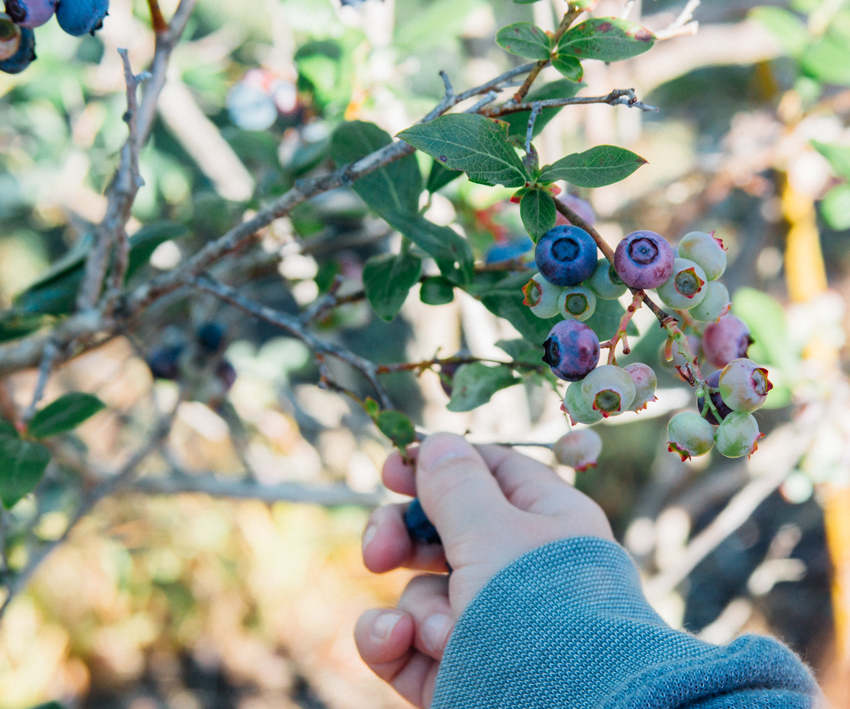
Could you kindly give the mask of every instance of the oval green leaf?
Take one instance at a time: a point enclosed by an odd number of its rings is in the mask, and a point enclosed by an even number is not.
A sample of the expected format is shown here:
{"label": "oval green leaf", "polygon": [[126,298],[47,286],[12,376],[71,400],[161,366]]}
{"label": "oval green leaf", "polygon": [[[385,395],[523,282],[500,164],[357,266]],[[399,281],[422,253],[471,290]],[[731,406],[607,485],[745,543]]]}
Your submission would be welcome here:
{"label": "oval green leaf", "polygon": [[363,283],[367,298],[378,316],[386,322],[394,319],[402,307],[411,287],[418,281],[421,271],[421,259],[413,254],[404,252],[398,255],[386,254],[370,258],[366,263],[363,270]]}
{"label": "oval green leaf", "polygon": [[523,196],[520,203],[521,219],[526,230],[535,242],[555,225],[557,213],[553,199],[547,192],[537,189],[527,191]]}
{"label": "oval green leaf", "polygon": [[583,78],[583,68],[579,60],[574,56],[558,54],[551,61],[552,66],[566,78],[574,82],[580,82]]}
{"label": "oval green leaf", "polygon": [[425,279],[422,283],[420,290],[420,299],[423,303],[436,306],[451,303],[454,299],[454,287],[452,283],[446,279],[441,277],[431,277]]}
{"label": "oval green leaf", "polygon": [[497,391],[521,382],[509,367],[503,366],[488,366],[479,362],[463,365],[455,373],[452,382],[452,397],[447,407],[449,411],[458,412],[469,411],[488,402]]}
{"label": "oval green leaf", "polygon": [[531,23],[525,22],[518,22],[502,28],[497,32],[496,41],[499,46],[509,52],[518,56],[539,61],[544,61],[550,58],[551,50],[551,40],[544,30]]}
{"label": "oval green leaf", "polygon": [[645,159],[623,148],[602,144],[582,153],[575,153],[567,156],[550,165],[543,168],[539,177],[540,182],[553,182],[557,180],[563,180],[580,187],[596,188],[615,183],[626,178],[647,162]]}
{"label": "oval green leaf", "polygon": [[415,427],[408,417],[399,411],[391,410],[380,412],[375,420],[376,424],[381,432],[391,440],[396,447],[402,448],[415,442],[416,436]]}
{"label": "oval green leaf", "polygon": [[558,54],[572,55],[582,59],[595,59],[607,62],[619,61],[633,57],[648,51],[655,43],[655,36],[640,25],[616,18],[609,17],[590,19],[570,29],[562,36],[557,48]]}
{"label": "oval green leaf", "polygon": [[73,429],[105,408],[105,404],[96,396],[80,392],[73,392],[60,397],[36,413],[30,421],[27,427],[28,434],[35,438],[45,438],[69,431]]}
{"label": "oval green leaf", "polygon": [[10,509],[21,499],[34,490],[42,478],[50,459],[50,452],[46,447],[40,444],[4,435],[0,440],[0,500],[6,509]]}

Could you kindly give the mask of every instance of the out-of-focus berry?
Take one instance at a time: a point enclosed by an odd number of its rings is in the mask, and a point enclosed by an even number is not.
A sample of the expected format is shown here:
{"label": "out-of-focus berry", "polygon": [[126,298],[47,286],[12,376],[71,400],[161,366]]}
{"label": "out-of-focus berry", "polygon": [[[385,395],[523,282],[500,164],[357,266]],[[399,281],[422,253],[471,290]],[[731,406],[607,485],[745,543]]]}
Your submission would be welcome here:
{"label": "out-of-focus berry", "polygon": [[704,332],[702,343],[704,355],[709,363],[716,368],[721,369],[734,359],[745,357],[749,346],[753,341],[750,335],[749,329],[745,323],[733,315],[729,314],[720,318],[719,322],[710,324]]}
{"label": "out-of-focus berry", "polygon": [[145,359],[155,379],[175,380],[179,378],[180,372],[179,362],[184,349],[182,346],[170,345],[161,345],[153,349]]}
{"label": "out-of-focus berry", "polygon": [[80,36],[91,33],[101,28],[109,8],[109,0],[62,0],[58,4],[56,10],[57,21],[61,28],[67,33],[74,36]]}
{"label": "out-of-focus berry", "polygon": [[557,226],[550,230],[538,241],[535,251],[535,259],[537,267],[542,276],[553,284],[563,286],[577,286],[592,275],[597,263],[597,247],[591,236],[584,230],[574,226]]}
{"label": "out-of-focus berry", "polygon": [[622,369],[614,365],[602,365],[590,372],[582,381],[582,395],[589,406],[600,413],[605,417],[622,413],[630,408],[636,396],[636,389],[635,384],[630,375]]}
{"label": "out-of-focus berry", "polygon": [[719,388],[721,396],[725,402],[732,410],[742,412],[751,412],[761,408],[773,386],[769,380],[767,369],[758,366],[750,360],[745,358],[740,358],[732,361],[724,367],[720,374],[719,381]]}
{"label": "out-of-focus berry", "polygon": [[640,362],[636,362],[628,365],[623,368],[626,373],[631,377],[635,385],[636,391],[635,398],[630,406],[630,410],[635,411],[640,411],[646,408],[648,403],[656,400],[655,392],[657,387],[657,377],[654,370],[649,366]]}
{"label": "out-of-focus berry", "polygon": [[23,27],[31,29],[43,25],[52,17],[55,12],[57,3],[56,0],[5,0],[5,6],[6,12],[15,23]]}
{"label": "out-of-focus berry", "polygon": [[757,441],[764,435],[759,432],[758,424],[753,415],[745,412],[737,412],[733,411],[721,422],[716,431],[715,437],[717,449],[724,457],[735,458],[750,455],[757,450]]}
{"label": "out-of-focus berry", "polygon": [[628,235],[619,243],[615,252],[614,266],[620,277],[627,286],[640,289],[656,288],[664,283],[669,278],[673,271],[675,258],[673,250],[669,243],[659,234],[649,231],[637,231]]}
{"label": "out-of-focus berry", "polygon": [[715,321],[728,313],[730,306],[730,299],[728,291],[725,285],[719,281],[714,280],[707,283],[704,289],[705,295],[700,303],[694,307],[690,309],[689,314],[696,320],[707,322]]}
{"label": "out-of-focus berry", "polygon": [[[714,404],[722,421],[733,411],[730,407],[726,405],[719,391],[719,383],[721,371],[717,370],[704,379],[708,387],[713,390],[710,393],[711,400]],[[712,425],[719,425],[720,422],[715,415],[710,409],[704,416],[706,421]],[[698,398],[697,403],[701,415],[706,404],[702,398]]]}
{"label": "out-of-focus berry", "polygon": [[557,377],[563,380],[573,382],[583,378],[597,366],[600,352],[600,344],[598,338],[591,328],[576,320],[566,320],[555,324],[545,342],[543,360]]}
{"label": "out-of-focus berry", "polygon": [[[560,199],[580,217],[590,225],[594,225],[596,220],[595,212],[589,202],[566,192]],[[571,225],[571,222],[558,211],[556,219],[556,225]]]}
{"label": "out-of-focus berry", "polygon": [[0,18],[0,61],[8,59],[14,56],[18,52],[21,41],[21,28],[6,17]]}
{"label": "out-of-focus berry", "polygon": [[440,544],[441,540],[438,532],[426,515],[418,498],[414,498],[408,506],[404,514],[404,521],[408,534],[413,541],[425,544]]}
{"label": "out-of-focus berry", "polygon": [[590,279],[585,283],[599,298],[607,300],[613,300],[618,298],[626,292],[627,288],[616,272],[614,268],[605,257],[598,259],[596,268]]}
{"label": "out-of-focus berry", "polygon": [[683,412],[674,416],[668,423],[668,451],[678,453],[683,461],[694,456],[700,456],[709,452],[715,444],[715,436],[713,426],[695,412]]}
{"label": "out-of-focus berry", "polygon": [[701,266],[709,280],[716,280],[724,273],[727,265],[726,251],[722,241],[711,234],[700,232],[689,232],[681,240],[677,249],[680,257],[694,261]]}
{"label": "out-of-focus berry", "polygon": [[596,307],[596,297],[592,291],[588,288],[583,286],[571,286],[563,289],[558,300],[558,311],[566,318],[572,318],[582,321],[589,319],[595,311]]}
{"label": "out-of-focus berry", "polygon": [[675,258],[673,272],[669,278],[657,288],[658,297],[667,305],[678,310],[688,310],[699,304],[705,296],[706,292],[705,286],[707,281],[703,269],[696,263],[687,259]]}
{"label": "out-of-focus berry", "polygon": [[[20,28],[20,36],[17,51],[10,57],[0,62],[0,71],[11,74],[16,74],[23,71],[36,59],[35,48],[35,38],[33,30],[28,28]],[[11,40],[13,44],[15,40]]]}
{"label": "out-of-focus berry", "polygon": [[590,429],[582,429],[569,432],[556,441],[553,447],[553,451],[557,460],[562,464],[573,468],[578,472],[585,472],[588,468],[597,466],[597,461],[602,449],[602,441],[598,433]]}
{"label": "out-of-focus berry", "polygon": [[439,374],[441,387],[446,395],[451,398],[453,391],[453,377],[461,365],[455,362],[448,362],[450,363],[441,364]]}
{"label": "out-of-focus berry", "polygon": [[544,319],[556,316],[558,312],[558,300],[563,288],[549,282],[538,273],[533,276],[523,288],[524,297],[523,304],[527,305],[536,316]]}
{"label": "out-of-focus berry", "polygon": [[213,353],[218,352],[222,347],[225,341],[226,328],[221,323],[214,321],[209,321],[204,323],[198,328],[197,335],[198,342],[204,350]]}
{"label": "out-of-focus berry", "polygon": [[534,243],[530,237],[525,235],[499,243],[495,243],[488,247],[484,255],[484,261],[488,264],[502,263],[521,259],[531,252],[534,247]]}
{"label": "out-of-focus berry", "polygon": [[581,389],[581,382],[577,381],[569,384],[564,398],[563,409],[569,416],[573,425],[577,423],[591,425],[603,419],[602,413],[593,410],[584,398]]}
{"label": "out-of-focus berry", "polygon": [[237,378],[237,372],[233,365],[228,360],[222,359],[216,367],[216,376],[223,386],[225,394],[231,389]]}

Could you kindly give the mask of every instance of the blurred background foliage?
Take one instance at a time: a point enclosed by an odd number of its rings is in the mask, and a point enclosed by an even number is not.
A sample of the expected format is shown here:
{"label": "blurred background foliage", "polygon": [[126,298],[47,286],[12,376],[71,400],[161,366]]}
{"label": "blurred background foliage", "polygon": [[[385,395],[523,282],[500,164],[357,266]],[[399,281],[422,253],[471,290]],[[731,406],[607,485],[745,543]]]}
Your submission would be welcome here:
{"label": "blurred background foliage", "polygon": [[[850,482],[846,334],[850,282],[850,5],[836,0],[723,1],[697,7],[698,33],[672,37],[629,63],[585,63],[585,95],[634,86],[657,115],[606,106],[571,107],[557,114],[535,142],[545,162],[601,142],[626,146],[650,162],[625,182],[577,195],[593,204],[600,233],[612,243],[635,229],[652,229],[674,241],[690,230],[716,231],[730,250],[725,281],[756,340],[750,356],[769,365],[777,385],[759,423],[767,432],[794,420],[814,437],[800,463],[677,588],[654,599],[667,620],[722,643],[741,630],[772,631],[806,656],[838,706],[850,698],[841,579],[850,549],[845,488]],[[369,504],[326,506],[199,495],[156,495],[163,489],[143,484],[102,501],[43,565],[5,613],[0,630],[0,708],[21,709],[54,699],[69,707],[152,709],[406,706],[361,665],[351,635],[356,617],[368,606],[393,604],[410,574],[368,575],[360,563],[359,540]],[[562,0],[526,5],[478,0],[259,0],[250,4],[200,0],[176,53],[151,139],[140,157],[145,185],[136,201],[129,231],[160,222],[174,223],[140,257],[131,284],[172,268],[303,178],[328,169],[330,136],[342,119],[372,121],[393,134],[424,116],[442,96],[438,69],[447,69],[458,90],[481,83],[515,65],[493,40],[499,26],[526,19],[553,30]],[[8,512],[7,559],[12,570],[28,567],[38,544],[63,538],[76,501],[104,469],[116,468],[178,394],[173,382],[153,381],[143,358],[157,345],[190,340],[200,324],[213,320],[226,327],[226,356],[239,375],[227,396],[198,393],[179,407],[171,437],[143,467],[152,478],[215,474],[230,485],[219,496],[251,498],[255,485],[339,483],[371,500],[379,499],[379,470],[388,445],[357,404],[318,387],[318,371],[305,345],[216,301],[179,292],[155,304],[127,332],[61,368],[48,386],[48,400],[69,389],[97,393],[110,409],[77,430],[35,494]],[[56,276],[56,263],[79,252],[105,213],[104,193],[125,139],[123,77],[116,47],[128,47],[134,68],[146,66],[154,45],[146,1],[114,0],[102,32],[78,41],[51,23],[37,30],[37,61],[22,75],[0,77],[0,301],[4,308],[49,319],[67,312],[76,288]],[[647,412],[598,427],[606,442],[600,466],[575,480],[610,514],[617,532],[649,576],[674,566],[684,548],[756,474],[744,463],[709,457],[684,464],[664,451],[667,414],[688,405],[686,386],[661,366],[659,403]],[[342,295],[359,292],[365,259],[398,248],[397,236],[345,187],[313,199],[267,229],[261,246],[220,268],[242,292],[283,312],[297,313],[335,285]],[[321,334],[376,362],[415,361],[464,350],[481,357],[505,357],[496,344],[517,332],[460,291],[446,304],[426,307],[413,292],[396,320],[383,322],[361,300],[335,309],[316,322]],[[468,431],[480,441],[554,441],[566,426],[548,384],[532,380],[495,394],[488,405],[469,413],[449,413],[437,373],[394,374],[384,380],[395,404],[426,430]],[[462,177],[433,195],[425,213],[435,224],[456,226],[484,262],[528,246],[508,190],[472,184]],[[630,15],[655,31],[668,26],[685,4],[679,0],[637,0]],[[3,412],[26,407],[37,376],[27,371],[4,381]],[[639,313],[635,356],[654,362],[660,342],[650,317]],[[354,373],[333,371],[342,383],[363,395],[370,390]],[[623,1],[601,0],[597,14],[620,14]],[[3,323],[2,338],[16,338],[20,321]],[[552,464],[547,449],[528,452]],[[425,176],[431,160],[418,154]]]}

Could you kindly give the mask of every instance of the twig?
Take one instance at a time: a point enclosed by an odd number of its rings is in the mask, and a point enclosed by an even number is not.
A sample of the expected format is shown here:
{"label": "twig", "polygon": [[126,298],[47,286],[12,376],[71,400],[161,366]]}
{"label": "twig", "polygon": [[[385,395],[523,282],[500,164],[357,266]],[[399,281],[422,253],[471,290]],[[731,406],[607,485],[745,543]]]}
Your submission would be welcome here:
{"label": "twig", "polygon": [[654,33],[657,40],[665,40],[677,36],[688,34],[694,34],[698,31],[699,23],[691,21],[693,17],[693,12],[701,5],[701,0],[689,0],[681,12],[673,22],[665,28]]}
{"label": "twig", "polygon": [[495,107],[484,114],[489,117],[494,118],[519,112],[533,110],[534,105],[539,104],[541,108],[558,107],[573,105],[595,104],[624,105],[640,109],[644,111],[658,111],[658,108],[644,103],[638,100],[634,89],[615,89],[605,96],[560,98],[540,100],[533,103],[526,103],[514,104],[509,102],[501,106]]}
{"label": "twig", "polygon": [[158,0],[148,0],[148,2],[151,14],[152,24],[154,30],[157,34],[165,32],[169,29],[168,23],[165,20],[159,7]]}
{"label": "twig", "polygon": [[445,91],[445,98],[450,100],[454,98],[455,92],[449,76],[444,70],[440,70],[439,74],[443,82]]}
{"label": "twig", "polygon": [[636,0],[626,0],[624,7],[620,14],[620,18],[624,20],[628,20],[634,7],[636,3]]}
{"label": "twig", "polygon": [[479,101],[467,110],[466,112],[471,113],[476,113],[486,106],[495,101],[499,94],[495,91],[491,91],[486,95]]}
{"label": "twig", "polygon": [[541,102],[537,101],[532,104],[533,106],[529,117],[526,136],[525,149],[526,154],[523,162],[529,170],[536,165],[538,159],[536,152],[533,147],[532,142],[535,123],[537,118],[542,110]]}
{"label": "twig", "polygon": [[55,344],[48,342],[45,346],[40,367],[39,365],[38,378],[32,400],[22,417],[22,422],[27,423],[31,420],[35,413],[38,404],[44,396],[46,385],[51,373],[55,361],[59,353],[59,351]]}

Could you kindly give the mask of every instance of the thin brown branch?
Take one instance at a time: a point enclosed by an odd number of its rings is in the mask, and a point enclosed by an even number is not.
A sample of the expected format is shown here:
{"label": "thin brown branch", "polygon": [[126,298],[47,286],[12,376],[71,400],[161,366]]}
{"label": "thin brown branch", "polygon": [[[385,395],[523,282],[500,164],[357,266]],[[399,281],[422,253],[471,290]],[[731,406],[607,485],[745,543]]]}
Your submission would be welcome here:
{"label": "thin brown branch", "polygon": [[658,108],[644,103],[638,100],[634,89],[615,89],[605,96],[560,98],[542,100],[531,103],[524,103],[514,104],[509,102],[501,106],[495,107],[484,113],[489,117],[495,118],[519,112],[533,110],[534,106],[539,104],[540,108],[560,107],[571,105],[606,104],[613,106],[620,105],[637,108],[646,111],[658,111]]}
{"label": "thin brown branch", "polygon": [[164,17],[159,6],[158,0],[148,0],[150,10],[153,29],[157,34],[165,32],[170,28]]}

